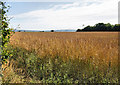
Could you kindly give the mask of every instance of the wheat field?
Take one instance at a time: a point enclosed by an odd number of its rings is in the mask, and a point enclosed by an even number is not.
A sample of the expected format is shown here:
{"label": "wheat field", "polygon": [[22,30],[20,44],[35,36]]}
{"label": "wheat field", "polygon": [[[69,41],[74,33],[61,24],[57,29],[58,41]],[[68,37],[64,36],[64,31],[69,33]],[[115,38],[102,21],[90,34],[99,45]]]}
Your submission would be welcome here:
{"label": "wheat field", "polygon": [[16,32],[14,36],[12,36],[11,41],[10,43],[15,46],[21,47],[27,50],[32,51],[33,51],[38,54],[39,57],[49,56],[50,57],[60,56],[61,57],[64,59],[69,59],[69,58],[73,59],[75,58],[84,59],[91,58],[95,61],[94,62],[100,63],[104,62],[108,62],[110,61],[115,63],[113,64],[117,63],[118,57],[118,32],[79,32],[58,32]]}
{"label": "wheat field", "polygon": [[3,71],[4,76],[3,78],[3,82],[18,83],[27,83],[25,82],[34,83],[46,83],[44,82],[51,83],[118,83],[118,32],[15,32],[15,33],[10,39],[10,47],[8,47],[8,51],[12,54],[10,58],[9,57],[9,62],[5,67],[7,66],[7,69]]}

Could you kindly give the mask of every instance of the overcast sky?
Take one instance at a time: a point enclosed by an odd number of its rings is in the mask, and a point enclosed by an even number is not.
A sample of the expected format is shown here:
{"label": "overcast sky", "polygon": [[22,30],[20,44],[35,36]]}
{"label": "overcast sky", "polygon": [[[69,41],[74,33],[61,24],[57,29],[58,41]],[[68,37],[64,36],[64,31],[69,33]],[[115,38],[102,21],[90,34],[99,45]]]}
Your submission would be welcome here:
{"label": "overcast sky", "polygon": [[16,29],[29,30],[49,30],[54,29],[52,30],[67,29],[79,29],[83,28],[83,23],[85,26],[89,25],[93,25],[100,22],[106,23],[117,24],[118,22],[118,1],[120,0],[67,0],[63,2],[62,0],[45,0],[44,2],[40,0],[34,0],[34,3],[33,0],[29,0],[29,2],[25,2],[21,0],[18,0],[19,2],[12,1],[7,3],[8,4],[12,7],[11,8],[8,14],[9,17],[13,17],[13,18],[10,22],[10,26],[14,28],[15,28],[20,24],[20,28],[18,28]]}

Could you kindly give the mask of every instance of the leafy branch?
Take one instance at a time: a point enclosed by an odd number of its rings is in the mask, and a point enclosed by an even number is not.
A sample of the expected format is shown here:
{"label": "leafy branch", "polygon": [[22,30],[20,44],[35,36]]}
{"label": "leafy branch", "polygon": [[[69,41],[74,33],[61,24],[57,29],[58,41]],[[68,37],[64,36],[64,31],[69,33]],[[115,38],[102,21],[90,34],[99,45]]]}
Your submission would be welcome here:
{"label": "leafy branch", "polygon": [[9,24],[10,18],[9,20],[6,13],[9,11],[10,6],[6,6],[6,2],[0,2],[0,8],[1,6],[0,11],[0,30],[1,36],[0,34],[2,44],[1,45],[1,53],[2,57],[1,55],[2,63],[6,62],[6,60],[10,57],[10,53],[8,52],[7,48],[10,38],[14,32],[12,28],[9,28]]}

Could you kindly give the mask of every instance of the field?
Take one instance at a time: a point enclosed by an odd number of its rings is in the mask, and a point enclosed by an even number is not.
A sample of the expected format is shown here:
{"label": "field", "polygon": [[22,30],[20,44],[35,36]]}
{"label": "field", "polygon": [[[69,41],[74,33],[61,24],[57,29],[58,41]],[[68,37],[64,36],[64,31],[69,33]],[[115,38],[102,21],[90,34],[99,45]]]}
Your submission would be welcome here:
{"label": "field", "polygon": [[[10,42],[10,47],[8,48],[11,52],[11,49],[15,49],[12,51],[13,55],[10,57],[9,61],[9,65],[7,65],[7,69],[3,72],[5,78],[3,78],[4,82],[13,82],[11,83],[18,82],[29,82],[33,83],[37,82],[37,83],[41,82],[54,83],[118,83],[118,32],[17,32],[11,37]],[[15,77],[11,76],[10,74],[6,74],[6,72],[10,70],[11,69],[12,69],[12,73]],[[17,77],[19,75],[20,78]]]}

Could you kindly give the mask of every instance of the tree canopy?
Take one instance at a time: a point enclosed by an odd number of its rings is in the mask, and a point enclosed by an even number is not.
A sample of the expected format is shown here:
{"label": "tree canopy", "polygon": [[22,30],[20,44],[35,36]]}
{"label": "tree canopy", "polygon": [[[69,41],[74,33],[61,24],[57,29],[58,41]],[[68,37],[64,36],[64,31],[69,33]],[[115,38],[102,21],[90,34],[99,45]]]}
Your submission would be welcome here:
{"label": "tree canopy", "polygon": [[120,24],[117,24],[113,25],[109,23],[106,24],[102,23],[97,23],[99,24],[95,24],[94,26],[87,25],[89,26],[87,26],[83,29],[77,29],[77,31],[75,32],[86,31],[120,31]]}

